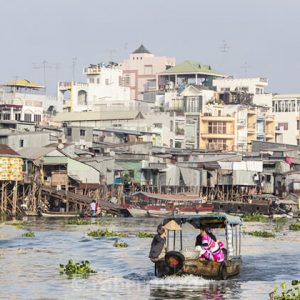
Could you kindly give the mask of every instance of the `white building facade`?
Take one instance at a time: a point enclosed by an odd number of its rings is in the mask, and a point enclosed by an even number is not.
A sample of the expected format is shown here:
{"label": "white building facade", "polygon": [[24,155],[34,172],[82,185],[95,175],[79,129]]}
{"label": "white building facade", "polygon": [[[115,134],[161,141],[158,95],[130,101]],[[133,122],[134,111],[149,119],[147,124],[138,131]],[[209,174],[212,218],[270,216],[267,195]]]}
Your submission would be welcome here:
{"label": "white building facade", "polygon": [[295,145],[300,144],[298,133],[299,133],[299,127],[300,105],[300,94],[278,94],[273,96],[272,100],[273,112],[275,116],[276,136],[276,142],[281,143],[291,144]]}
{"label": "white building facade", "polygon": [[124,86],[124,79],[122,70],[118,66],[113,64],[109,65],[98,64],[96,65],[90,65],[84,69],[84,73],[87,77],[87,83],[71,82],[58,82],[58,98],[64,105],[64,111],[98,111],[102,109],[117,109],[128,108],[132,104],[130,100],[130,89]]}

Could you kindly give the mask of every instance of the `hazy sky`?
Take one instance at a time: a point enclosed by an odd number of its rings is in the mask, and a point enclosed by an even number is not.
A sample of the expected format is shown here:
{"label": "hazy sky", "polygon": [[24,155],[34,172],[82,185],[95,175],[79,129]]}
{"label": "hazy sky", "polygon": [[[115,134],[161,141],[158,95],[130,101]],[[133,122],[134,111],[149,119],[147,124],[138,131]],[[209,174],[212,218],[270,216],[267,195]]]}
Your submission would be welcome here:
{"label": "hazy sky", "polygon": [[[215,69],[234,76],[260,76],[269,78],[269,91],[285,93],[300,92],[300,0],[124,0],[1,0],[0,15],[1,36],[0,43],[0,81],[4,82],[17,78],[27,78],[43,83],[43,78],[42,61],[47,60],[47,83],[51,92],[55,92],[55,80],[72,80],[72,60],[76,57],[76,80],[83,80],[82,67],[90,63],[106,62],[112,58],[115,61],[121,61],[142,43],[155,55],[176,56],[177,63],[188,59],[211,65]],[[223,40],[228,45],[228,52],[221,52]],[[247,63],[247,71],[243,66]]]}

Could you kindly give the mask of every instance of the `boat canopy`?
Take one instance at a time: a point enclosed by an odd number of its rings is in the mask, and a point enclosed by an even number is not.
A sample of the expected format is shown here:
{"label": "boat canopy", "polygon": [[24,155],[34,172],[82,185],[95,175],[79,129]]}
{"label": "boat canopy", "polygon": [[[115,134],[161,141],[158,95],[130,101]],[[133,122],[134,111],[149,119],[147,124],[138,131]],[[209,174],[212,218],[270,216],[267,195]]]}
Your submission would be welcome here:
{"label": "boat canopy", "polygon": [[232,226],[241,225],[242,225],[242,219],[238,216],[234,216],[223,213],[210,213],[206,214],[200,214],[188,216],[184,215],[175,215],[171,217],[166,218],[163,220],[163,224],[166,224],[172,220],[176,221],[176,223],[180,225],[185,223],[189,223],[193,226],[198,229],[202,226],[208,226],[211,228],[224,228],[227,224]]}

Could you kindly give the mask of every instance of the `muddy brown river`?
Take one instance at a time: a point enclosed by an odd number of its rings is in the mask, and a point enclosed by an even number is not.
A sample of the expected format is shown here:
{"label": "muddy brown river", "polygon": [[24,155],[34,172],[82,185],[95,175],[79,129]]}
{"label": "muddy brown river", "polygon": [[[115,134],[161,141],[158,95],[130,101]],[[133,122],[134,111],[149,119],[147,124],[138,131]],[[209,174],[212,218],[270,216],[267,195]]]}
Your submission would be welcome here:
{"label": "muddy brown river", "polygon": [[[134,236],[139,231],[145,231],[154,232],[160,220],[156,219],[144,219],[124,218],[104,219],[102,225],[84,225],[80,226],[66,225],[64,220],[36,218],[27,220],[22,226],[14,226],[0,223],[0,299],[7,299],[217,299],[264,299],[268,299],[268,293],[281,282],[300,278],[300,232],[288,231],[288,224],[281,225],[275,238],[260,238],[247,235],[242,236],[242,249],[243,261],[242,270],[239,276],[223,281],[207,280],[193,276],[177,277],[171,277],[160,279],[154,277],[153,265],[148,256],[151,239],[141,239]],[[60,274],[58,268],[60,263],[65,264],[71,258],[76,261],[89,260],[91,265],[97,272],[87,279],[79,278],[68,279],[65,275]],[[112,246],[116,238],[102,238],[96,239],[88,236],[86,232],[100,228],[107,228],[121,232],[129,233],[129,237],[120,239],[129,243],[129,248],[116,248]],[[272,223],[245,223],[243,230],[247,231],[260,230],[274,230],[276,226]],[[191,227],[185,227],[184,244],[188,246],[192,245],[197,234],[196,230]],[[21,237],[22,233],[29,229],[35,232],[35,238]],[[222,233],[217,232],[218,238],[224,240]]]}

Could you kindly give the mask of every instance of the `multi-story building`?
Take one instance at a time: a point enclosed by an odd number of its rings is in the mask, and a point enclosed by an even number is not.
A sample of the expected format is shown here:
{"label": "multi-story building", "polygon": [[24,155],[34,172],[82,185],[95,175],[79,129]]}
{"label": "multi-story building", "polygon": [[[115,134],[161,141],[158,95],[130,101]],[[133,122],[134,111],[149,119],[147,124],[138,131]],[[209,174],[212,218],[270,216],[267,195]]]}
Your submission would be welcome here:
{"label": "multi-story building", "polygon": [[58,104],[55,97],[47,96],[45,93],[45,87],[28,80],[24,79],[22,80],[17,80],[6,83],[1,85],[2,89],[0,92],[0,120],[10,120],[31,122],[40,123],[43,119],[43,113],[46,112],[60,111],[61,108]]}
{"label": "multi-story building", "polygon": [[199,149],[231,151],[235,150],[236,138],[236,113],[228,114],[224,112],[223,106],[210,106],[206,108],[206,112],[200,114]]}
{"label": "multi-story building", "polygon": [[281,143],[297,145],[300,145],[299,127],[300,105],[300,94],[274,94],[272,100],[273,112],[275,117],[276,135],[276,142]]}
{"label": "multi-story building", "polygon": [[130,98],[130,89],[125,86],[123,74],[122,70],[115,64],[112,63],[108,65],[101,64],[91,65],[85,68],[83,73],[87,76],[87,83],[71,82],[58,82],[58,98],[64,105],[64,111],[98,111],[104,108],[122,109],[125,107],[129,107],[131,103]]}
{"label": "multi-story building", "polygon": [[180,94],[187,86],[192,84],[207,87],[212,88],[214,79],[227,77],[227,76],[216,71],[210,66],[202,64],[192,61],[185,61],[158,74],[158,86],[160,90],[175,90]]}
{"label": "multi-story building", "polygon": [[[268,93],[265,93],[265,89],[268,85],[268,82],[266,78],[235,78],[230,77],[226,78],[218,79],[213,80],[213,85],[216,89],[216,91],[222,95],[224,100],[228,104],[241,104],[242,101],[247,102],[250,104],[254,104],[262,106],[272,106],[272,94]],[[233,103],[237,101],[240,103]]]}
{"label": "multi-story building", "polygon": [[149,93],[154,92],[153,97],[155,97],[155,93],[158,89],[157,74],[162,72],[171,67],[175,65],[175,57],[156,56],[149,51],[142,45],[130,54],[129,58],[119,65],[122,68],[125,80],[125,86],[130,88],[130,98],[133,100],[143,100],[143,93]]}
{"label": "multi-story building", "polygon": [[200,117],[200,149],[236,151],[251,151],[252,147],[252,141],[258,140],[260,141],[275,142],[275,134],[274,117],[266,107],[235,105],[214,105],[210,106],[208,105],[205,109],[206,112],[202,113]]}

